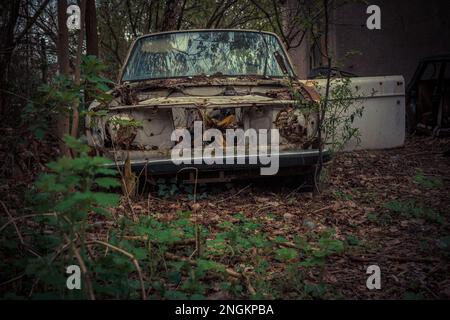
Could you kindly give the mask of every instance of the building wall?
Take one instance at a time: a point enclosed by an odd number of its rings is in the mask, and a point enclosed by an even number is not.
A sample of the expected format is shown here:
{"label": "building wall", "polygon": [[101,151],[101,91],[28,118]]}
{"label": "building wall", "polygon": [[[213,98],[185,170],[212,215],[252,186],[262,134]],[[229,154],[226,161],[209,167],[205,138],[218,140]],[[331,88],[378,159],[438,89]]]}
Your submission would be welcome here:
{"label": "building wall", "polygon": [[[450,0],[373,0],[368,4],[357,3],[344,5],[332,12],[330,22],[330,46],[337,66],[345,70],[361,76],[403,75],[407,83],[411,79],[419,60],[426,56],[450,53]],[[320,65],[320,61],[314,61],[305,67],[310,59],[310,44],[305,43],[301,48],[293,49],[290,53],[293,58],[299,77],[305,78],[311,65]],[[369,4],[375,4],[381,7],[381,30],[369,30],[366,26],[366,21],[369,16],[366,11]]]}

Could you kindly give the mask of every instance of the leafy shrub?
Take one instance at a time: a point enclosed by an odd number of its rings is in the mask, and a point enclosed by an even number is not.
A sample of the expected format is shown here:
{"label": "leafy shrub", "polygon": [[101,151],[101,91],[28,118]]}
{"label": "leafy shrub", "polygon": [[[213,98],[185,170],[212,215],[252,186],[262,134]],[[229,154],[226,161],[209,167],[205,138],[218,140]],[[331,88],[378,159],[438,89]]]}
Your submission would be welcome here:
{"label": "leafy shrub", "polygon": [[429,208],[425,208],[420,206],[417,206],[414,201],[403,202],[398,200],[394,200],[385,204],[384,203],[384,207],[392,212],[397,213],[405,217],[421,218],[434,223],[443,224],[444,220],[440,214]]}
{"label": "leafy shrub", "polygon": [[87,112],[86,103],[91,101],[85,101],[85,97],[96,100],[101,105],[105,105],[112,100],[112,96],[108,92],[113,82],[99,75],[106,69],[104,64],[94,56],[82,56],[81,73],[81,78],[80,85],[76,85],[73,79],[65,75],[58,75],[54,77],[51,83],[39,86],[37,97],[26,105],[22,114],[22,120],[36,137],[40,139],[44,138],[46,133],[50,130],[52,121],[56,115],[63,113],[72,114],[72,106],[75,102],[79,107],[80,115],[100,116],[104,114],[103,110],[95,112]]}

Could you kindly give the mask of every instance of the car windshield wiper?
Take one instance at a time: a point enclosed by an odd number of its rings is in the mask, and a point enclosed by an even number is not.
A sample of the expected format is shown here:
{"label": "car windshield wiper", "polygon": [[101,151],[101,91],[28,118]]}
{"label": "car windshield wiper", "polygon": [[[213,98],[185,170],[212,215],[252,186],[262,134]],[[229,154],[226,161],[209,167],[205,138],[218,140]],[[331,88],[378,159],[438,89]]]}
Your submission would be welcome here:
{"label": "car windshield wiper", "polygon": [[288,74],[288,70],[283,57],[282,56],[279,52],[280,51],[275,51],[274,54],[275,58],[283,73],[286,75]]}
{"label": "car windshield wiper", "polygon": [[265,61],[264,65],[263,76],[264,78],[268,78],[267,74],[266,76],[267,70],[267,68],[269,56],[269,47],[265,38],[261,31],[259,33],[262,38],[265,45]]}

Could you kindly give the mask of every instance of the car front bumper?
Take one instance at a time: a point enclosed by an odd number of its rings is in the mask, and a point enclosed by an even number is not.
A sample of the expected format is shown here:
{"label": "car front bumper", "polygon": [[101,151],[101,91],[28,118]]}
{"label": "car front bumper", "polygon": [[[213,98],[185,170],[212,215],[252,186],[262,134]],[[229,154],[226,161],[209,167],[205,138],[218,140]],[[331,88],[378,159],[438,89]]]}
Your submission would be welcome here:
{"label": "car front bumper", "polygon": [[[221,162],[217,164],[217,157],[215,157],[216,162],[211,164],[207,164],[208,157],[197,158],[193,157],[189,163],[175,164],[169,157],[165,158],[133,159],[129,160],[133,171],[141,171],[145,170],[147,174],[159,175],[160,174],[172,174],[189,169],[201,171],[241,171],[258,169],[271,166],[270,164],[266,165],[261,164],[258,160],[258,155],[232,156],[224,155]],[[319,150],[288,151],[281,151],[276,154],[269,154],[272,158],[278,155],[278,165],[280,169],[289,168],[300,168],[311,167],[318,163],[319,157]],[[323,150],[322,155],[323,164],[331,159],[331,153],[327,150]],[[119,160],[109,166],[123,168],[125,165],[125,161]]]}

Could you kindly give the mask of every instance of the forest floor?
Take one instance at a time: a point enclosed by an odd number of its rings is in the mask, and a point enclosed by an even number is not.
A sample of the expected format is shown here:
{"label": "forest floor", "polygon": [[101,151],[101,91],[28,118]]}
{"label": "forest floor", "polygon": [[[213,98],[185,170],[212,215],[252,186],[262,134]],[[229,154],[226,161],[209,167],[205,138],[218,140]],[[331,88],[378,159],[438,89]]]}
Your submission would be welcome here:
{"label": "forest floor", "polygon": [[[335,229],[336,237],[346,244],[345,252],[332,256],[326,265],[323,277],[326,284],[337,289],[338,296],[355,299],[432,298],[450,298],[450,190],[449,186],[450,172],[450,158],[442,156],[444,152],[450,149],[450,140],[425,137],[415,137],[408,140],[403,148],[375,151],[363,151],[344,153],[335,157],[330,171],[329,183],[320,194],[313,197],[312,193],[296,191],[296,185],[283,185],[282,179],[272,185],[265,183],[247,182],[234,185],[224,192],[221,188],[206,186],[198,192],[203,194],[197,201],[202,223],[209,231],[212,238],[223,221],[236,222],[234,214],[239,213],[261,224],[264,232],[276,236],[280,236],[292,241],[295,236],[316,234],[330,228]],[[193,200],[181,194],[169,199],[164,199],[150,195],[147,199],[135,202],[134,206],[138,213],[157,212],[159,217],[169,220],[175,216],[177,211],[191,210]],[[381,268],[381,290],[368,290],[366,286],[366,267],[376,264]],[[269,272],[278,272],[279,265],[275,265]]]}
{"label": "forest floor", "polygon": [[[115,219],[105,221],[104,217],[91,214],[93,231],[89,237],[109,242],[114,229],[119,236],[123,236],[117,217],[130,217],[130,206],[140,222],[126,234],[131,238],[143,229],[149,237],[155,236],[165,243],[166,257],[174,257],[190,264],[196,264],[193,229],[184,233],[191,246],[173,247],[173,234],[165,232],[170,222],[182,229],[192,222],[179,220],[186,213],[194,213],[196,221],[204,231],[202,238],[203,269],[210,270],[217,267],[216,262],[229,269],[224,276],[208,273],[194,275],[187,269],[173,275],[168,268],[180,266],[177,262],[170,265],[161,253],[149,254],[155,247],[149,242],[146,248],[142,242],[128,243],[115,241],[116,245],[127,245],[143,258],[139,262],[143,270],[147,295],[156,298],[180,298],[178,290],[184,293],[201,292],[201,296],[211,299],[246,298],[256,294],[258,298],[387,299],[450,299],[450,157],[443,156],[450,148],[450,139],[436,139],[429,137],[412,137],[407,140],[404,147],[388,150],[348,152],[337,155],[327,169],[328,181],[320,194],[299,191],[302,182],[289,182],[284,178],[274,178],[269,181],[246,181],[230,184],[198,186],[195,205],[191,194],[173,185],[141,195],[128,204],[125,198],[120,206],[110,209]],[[21,212],[23,193],[34,182],[12,176],[1,184],[2,200],[13,216]],[[366,287],[367,269],[371,265],[379,265],[381,272],[381,290],[370,290]],[[133,264],[129,264],[129,270],[114,275],[137,278]],[[16,274],[5,274],[8,285],[1,288],[6,292],[14,289],[14,282],[7,280]],[[91,247],[94,261],[107,254]],[[236,271],[243,276],[237,283],[242,283],[241,289],[229,278],[236,277]],[[15,228],[8,228],[8,238],[17,240]],[[154,289],[157,283],[164,283],[165,291],[158,292]],[[330,229],[334,230],[333,241],[323,235]],[[309,247],[304,247],[301,239],[305,239]],[[155,257],[161,258],[155,266]],[[104,266],[111,266],[109,259]],[[320,260],[322,253],[326,260]]]}

